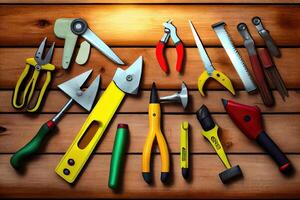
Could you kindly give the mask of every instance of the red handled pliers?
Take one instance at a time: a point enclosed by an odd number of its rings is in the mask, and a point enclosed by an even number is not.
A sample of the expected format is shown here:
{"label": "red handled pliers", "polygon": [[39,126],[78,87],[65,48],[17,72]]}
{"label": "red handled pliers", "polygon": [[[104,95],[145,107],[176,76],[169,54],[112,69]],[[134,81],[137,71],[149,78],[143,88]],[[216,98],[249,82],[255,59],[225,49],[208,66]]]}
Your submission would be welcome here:
{"label": "red handled pliers", "polygon": [[169,38],[171,37],[172,40],[175,45],[177,53],[177,60],[176,67],[176,71],[179,72],[181,71],[183,61],[184,53],[184,49],[182,41],[181,41],[177,35],[176,31],[176,27],[172,24],[172,20],[170,20],[162,24],[165,28],[164,27],[164,32],[165,32],[162,38],[158,43],[156,47],[156,56],[160,66],[165,73],[168,73],[169,70],[167,64],[164,54],[164,52],[165,46],[168,41]]}

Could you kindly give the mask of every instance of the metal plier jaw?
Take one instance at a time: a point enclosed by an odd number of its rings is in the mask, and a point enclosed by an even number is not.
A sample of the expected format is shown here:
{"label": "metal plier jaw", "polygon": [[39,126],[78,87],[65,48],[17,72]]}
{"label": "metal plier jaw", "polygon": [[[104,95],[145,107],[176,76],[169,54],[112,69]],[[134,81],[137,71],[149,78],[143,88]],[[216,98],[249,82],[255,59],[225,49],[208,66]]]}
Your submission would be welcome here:
{"label": "metal plier jaw", "polygon": [[[40,106],[46,90],[51,80],[51,71],[55,71],[55,66],[50,63],[53,55],[55,43],[53,41],[52,45],[46,54],[44,58],[42,58],[45,50],[46,42],[47,38],[45,37],[41,43],[33,58],[26,58],[26,65],[16,84],[15,89],[13,95],[12,104],[15,109],[20,109],[26,106],[28,112],[34,112],[38,110]],[[36,86],[39,76],[42,71],[46,71],[46,79],[38,95],[38,97],[34,106],[30,108],[30,102],[32,98],[34,93],[37,89]],[[28,77],[30,74],[30,68],[35,68],[31,78]],[[22,92],[21,89],[24,85],[24,89]],[[27,76],[29,81],[25,82],[27,80]]]}
{"label": "metal plier jaw", "polygon": [[175,45],[177,53],[176,71],[179,72],[181,71],[183,62],[184,54],[184,47],[182,42],[178,36],[176,31],[176,27],[172,24],[172,20],[166,21],[168,22],[163,23],[164,29],[164,34],[160,41],[157,43],[156,50],[156,56],[160,66],[165,73],[168,73],[169,71],[165,57],[164,52],[165,47],[170,37]]}

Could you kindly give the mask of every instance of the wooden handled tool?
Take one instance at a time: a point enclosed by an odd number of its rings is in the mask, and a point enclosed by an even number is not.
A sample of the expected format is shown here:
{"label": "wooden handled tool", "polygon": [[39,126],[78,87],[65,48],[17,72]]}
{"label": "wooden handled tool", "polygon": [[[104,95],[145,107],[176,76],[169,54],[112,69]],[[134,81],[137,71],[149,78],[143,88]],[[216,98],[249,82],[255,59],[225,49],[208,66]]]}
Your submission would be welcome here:
{"label": "wooden handled tool", "polygon": [[251,36],[247,28],[246,24],[242,23],[240,23],[237,27],[238,30],[244,40],[244,45],[246,48],[249,55],[250,60],[255,79],[259,90],[259,92],[263,101],[266,106],[273,106],[274,104],[274,100],[273,96],[269,87],[262,67],[261,66],[256,50],[254,41]]}

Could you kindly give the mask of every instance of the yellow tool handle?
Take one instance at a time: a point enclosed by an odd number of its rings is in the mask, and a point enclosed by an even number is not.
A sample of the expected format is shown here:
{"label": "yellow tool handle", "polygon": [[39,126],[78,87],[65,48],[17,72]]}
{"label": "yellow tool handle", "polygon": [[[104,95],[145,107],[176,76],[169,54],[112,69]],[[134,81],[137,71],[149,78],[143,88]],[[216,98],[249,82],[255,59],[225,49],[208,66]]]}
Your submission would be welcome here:
{"label": "yellow tool handle", "polygon": [[18,109],[23,107],[25,103],[25,100],[23,96],[20,100],[20,103],[18,102],[20,89],[21,85],[28,73],[30,68],[30,65],[28,64],[27,63],[24,69],[17,82],[14,90],[12,103],[14,108]]}
{"label": "yellow tool handle", "polygon": [[[87,119],[71,145],[62,159],[55,169],[56,173],[68,182],[72,184],[78,175],[93,151],[103,134],[123,99],[125,95],[125,93],[119,89],[113,81],[112,81],[104,92],[94,108],[89,115]],[[91,137],[87,144],[80,145],[81,143],[87,135],[90,135]],[[93,131],[91,136],[90,131]]]}
{"label": "yellow tool handle", "polygon": [[152,147],[155,137],[156,136],[158,143],[159,149],[161,156],[161,172],[168,172],[170,171],[170,167],[169,154],[168,147],[165,139],[161,131],[161,128],[160,123],[161,117],[160,104],[158,103],[153,103],[149,104],[149,125],[150,129],[144,146],[142,158],[142,172],[145,173],[150,173],[150,167],[151,153]]}
{"label": "yellow tool handle", "polygon": [[[27,110],[29,112],[34,112],[38,110],[40,106],[45,93],[47,88],[51,81],[51,73],[52,72],[48,71],[46,73],[46,79],[42,87],[40,93],[39,91],[39,95],[36,103],[34,107],[33,108],[29,108],[29,106]],[[32,90],[31,89],[27,104],[29,105],[29,102],[32,96],[34,90],[33,88],[36,86],[32,86]]]}
{"label": "yellow tool handle", "polygon": [[23,92],[22,97],[19,105],[18,100],[20,89],[22,86],[23,82],[26,78],[29,73],[30,66],[34,67],[38,64],[37,63],[34,58],[29,58],[27,59],[26,60],[26,64],[25,68],[22,73],[17,82],[13,96],[13,106],[18,109],[18,108],[22,108],[25,104],[25,100],[28,106],[30,102],[34,92],[39,75],[41,70],[46,70],[47,72],[47,76],[44,84],[40,92],[38,97],[37,102],[33,108],[28,108],[29,113],[30,112],[35,112],[39,107],[43,98],[45,92],[51,80],[51,71],[55,70],[55,66],[49,63],[44,65],[40,66],[41,67],[40,71],[35,69],[33,74],[31,78],[28,83],[27,83]]}
{"label": "yellow tool handle", "polygon": [[212,129],[208,131],[202,131],[202,135],[209,140],[209,141],[217,153],[220,158],[227,169],[231,168],[231,166],[229,162],[226,154],[219,139],[218,134],[218,127],[216,124],[215,127]]}
{"label": "yellow tool handle", "polygon": [[235,95],[235,91],[232,84],[230,80],[226,75],[219,71],[215,70],[213,71],[211,75],[210,76],[206,70],[200,75],[200,77],[198,79],[198,89],[201,95],[204,96],[205,96],[203,89],[204,85],[208,78],[210,78],[210,77],[214,79],[222,85],[234,95]]}
{"label": "yellow tool handle", "polygon": [[188,159],[189,155],[188,140],[188,129],[189,125],[188,122],[183,122],[181,123],[180,140],[180,164],[181,168],[188,168]]}

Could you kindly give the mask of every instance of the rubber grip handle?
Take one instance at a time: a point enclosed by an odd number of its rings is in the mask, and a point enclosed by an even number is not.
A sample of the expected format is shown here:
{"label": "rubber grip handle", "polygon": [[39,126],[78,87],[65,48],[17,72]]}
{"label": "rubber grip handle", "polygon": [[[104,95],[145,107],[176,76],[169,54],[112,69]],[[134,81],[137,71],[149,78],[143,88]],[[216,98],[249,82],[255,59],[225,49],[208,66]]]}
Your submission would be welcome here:
{"label": "rubber grip handle", "polygon": [[291,168],[291,164],[288,159],[285,155],[280,149],[267,134],[263,131],[258,136],[256,140],[260,146],[262,146],[266,151],[273,159],[277,164],[279,166],[279,170],[283,172],[288,170]]}
{"label": "rubber grip handle", "polygon": [[201,125],[204,131],[208,131],[214,128],[215,126],[215,124],[212,118],[208,109],[205,105],[202,105],[200,109],[196,112],[197,118]]}
{"label": "rubber grip handle", "polygon": [[18,151],[12,156],[10,162],[13,168],[18,169],[22,168],[25,163],[25,162],[29,156],[31,156],[37,153],[40,148],[45,140],[46,137],[54,128],[56,126],[54,122],[50,120],[46,123],[42,125],[35,137],[28,143]]}
{"label": "rubber grip handle", "polygon": [[268,85],[267,86],[266,78],[263,71],[259,60],[257,55],[251,55],[250,58],[251,63],[253,71],[258,87],[261,97],[263,101],[266,106],[270,106],[274,105],[274,99],[272,95],[271,91]]}
{"label": "rubber grip handle", "polygon": [[168,73],[168,69],[166,61],[164,56],[164,52],[165,44],[163,42],[159,41],[157,44],[156,49],[156,57],[161,68],[165,73]]}
{"label": "rubber grip handle", "polygon": [[121,169],[123,166],[126,149],[128,141],[128,125],[126,124],[119,124],[118,127],[115,138],[113,150],[111,160],[110,167],[110,171],[108,185],[111,189],[117,189],[119,185],[120,175],[122,170]]}
{"label": "rubber grip handle", "polygon": [[180,42],[176,44],[177,57],[176,70],[177,72],[181,72],[182,67],[183,63],[184,55],[184,47],[182,42]]}

